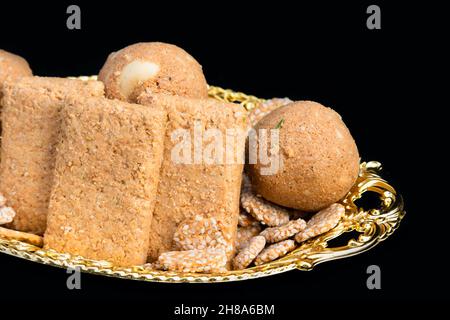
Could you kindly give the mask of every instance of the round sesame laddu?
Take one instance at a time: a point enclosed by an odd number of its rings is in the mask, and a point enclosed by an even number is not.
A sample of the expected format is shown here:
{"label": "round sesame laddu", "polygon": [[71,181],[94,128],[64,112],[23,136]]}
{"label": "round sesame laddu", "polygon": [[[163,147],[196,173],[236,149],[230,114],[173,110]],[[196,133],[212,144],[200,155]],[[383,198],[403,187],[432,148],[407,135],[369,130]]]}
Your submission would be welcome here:
{"label": "round sesame laddu", "polygon": [[235,242],[235,246],[237,250],[240,250],[246,247],[251,239],[256,236],[261,232],[262,227],[258,224],[259,225],[253,225],[246,227],[238,227],[237,232],[236,240]]}
{"label": "round sesame laddu", "polygon": [[213,248],[223,249],[228,253],[233,252],[233,247],[231,239],[224,231],[224,227],[222,222],[217,220],[216,218],[204,215],[197,215],[190,219],[187,219],[180,224],[174,234],[173,240],[177,249],[182,250],[187,250]]}
{"label": "round sesame laddu", "polygon": [[105,83],[106,94],[108,98],[114,98],[131,102],[135,102],[140,93],[145,91],[150,92],[181,96],[192,98],[208,98],[208,89],[206,80],[203,73],[201,65],[190,55],[182,49],[174,45],[158,42],[150,42],[148,43],[139,43],[128,46],[116,52],[111,53],[99,73],[99,80]]}
{"label": "round sesame laddu", "polygon": [[285,255],[289,252],[295,249],[295,241],[293,240],[284,240],[284,241],[273,244],[266,248],[256,257],[255,261],[255,265],[260,265],[277,259]]}

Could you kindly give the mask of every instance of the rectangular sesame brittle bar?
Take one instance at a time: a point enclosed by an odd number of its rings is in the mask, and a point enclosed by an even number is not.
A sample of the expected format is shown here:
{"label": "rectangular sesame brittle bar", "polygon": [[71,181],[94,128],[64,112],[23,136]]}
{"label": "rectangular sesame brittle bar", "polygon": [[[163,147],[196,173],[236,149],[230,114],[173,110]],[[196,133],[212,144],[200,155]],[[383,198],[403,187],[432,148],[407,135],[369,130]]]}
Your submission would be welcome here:
{"label": "rectangular sesame brittle bar", "polygon": [[164,133],[167,122],[165,111],[159,108],[149,108],[124,102],[102,98],[71,100],[63,110],[62,135],[56,161],[54,181],[49,208],[48,226],[44,238],[44,247],[93,259],[110,261],[119,266],[139,265],[146,263],[150,232],[150,227],[159,178],[163,152]]}
{"label": "rectangular sesame brittle bar", "polygon": [[53,172],[56,154],[56,145],[59,140],[60,128],[60,112],[64,104],[65,98],[69,96],[104,96],[104,87],[102,83],[97,81],[84,81],[71,79],[36,77],[26,77],[17,81],[5,84],[3,90],[4,95],[2,101],[2,135],[0,177],[0,192],[8,199],[8,203],[16,212],[16,216],[13,222],[6,226],[13,229],[42,235],[46,227],[48,204],[53,178]]}

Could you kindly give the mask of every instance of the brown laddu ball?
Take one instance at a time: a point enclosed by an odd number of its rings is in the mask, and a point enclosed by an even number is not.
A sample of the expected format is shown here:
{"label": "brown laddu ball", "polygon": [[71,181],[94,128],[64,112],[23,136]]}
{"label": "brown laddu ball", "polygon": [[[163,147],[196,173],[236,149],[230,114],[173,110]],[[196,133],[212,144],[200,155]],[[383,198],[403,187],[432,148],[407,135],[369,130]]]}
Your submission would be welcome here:
{"label": "brown laddu ball", "polygon": [[307,211],[318,211],[338,201],[345,196],[355,182],[359,172],[359,154],[354,140],[339,114],[333,110],[315,102],[309,101],[300,101],[291,103],[272,112],[259,121],[255,127],[256,133],[256,147],[261,144],[263,137],[260,133],[259,129],[267,129],[267,139],[270,143],[271,129],[279,129],[279,153],[280,165],[278,171],[274,170],[274,174],[262,174],[261,168],[269,166],[259,161],[255,164],[248,164],[247,168],[256,192],[268,200],[280,205]]}
{"label": "brown laddu ball", "polygon": [[188,97],[193,98],[208,98],[208,87],[200,64],[190,55],[182,49],[174,45],[157,42],[150,42],[148,43],[137,43],[124,48],[117,52],[111,53],[99,73],[99,80],[104,83],[107,97],[131,102],[135,102],[138,95],[145,90],[154,92]]}
{"label": "brown laddu ball", "polygon": [[3,84],[5,81],[18,79],[18,78],[26,76],[32,76],[32,71],[29,66],[26,60],[19,56],[6,51],[0,49],[0,97],[2,96],[1,91],[3,87]]}

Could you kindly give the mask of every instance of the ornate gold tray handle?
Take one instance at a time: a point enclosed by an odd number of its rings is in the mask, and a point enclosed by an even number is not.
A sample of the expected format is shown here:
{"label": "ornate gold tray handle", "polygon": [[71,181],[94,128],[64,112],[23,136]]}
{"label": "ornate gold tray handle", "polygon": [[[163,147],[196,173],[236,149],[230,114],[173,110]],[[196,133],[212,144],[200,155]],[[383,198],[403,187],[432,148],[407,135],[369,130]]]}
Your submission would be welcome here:
{"label": "ornate gold tray handle", "polygon": [[[404,209],[403,201],[400,195],[397,195],[395,189],[379,176],[381,168],[381,164],[376,161],[361,164],[361,170],[357,181],[348,195],[342,202],[346,207],[346,215],[338,226],[329,232],[304,243],[289,255],[276,261],[285,264],[291,261],[295,264],[297,269],[304,270],[311,270],[314,266],[323,262],[329,261],[352,256],[368,250],[375,246],[380,242],[384,240],[396,230],[405,214]],[[378,195],[381,203],[379,209],[364,210],[356,205],[355,201],[361,198],[367,192],[373,192]],[[335,247],[328,247],[328,242],[347,232],[354,232],[359,233],[358,237],[349,240],[346,245]]]}

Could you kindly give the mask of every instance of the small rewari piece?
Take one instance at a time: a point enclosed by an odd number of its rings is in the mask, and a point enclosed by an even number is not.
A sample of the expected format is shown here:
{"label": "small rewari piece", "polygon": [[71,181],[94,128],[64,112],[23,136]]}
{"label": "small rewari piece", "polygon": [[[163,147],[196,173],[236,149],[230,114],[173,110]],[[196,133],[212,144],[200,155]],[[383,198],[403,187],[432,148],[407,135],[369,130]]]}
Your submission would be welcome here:
{"label": "small rewari piece", "polygon": [[184,251],[175,251],[165,252],[160,255],[155,265],[164,270],[179,272],[217,273],[221,273],[226,272],[227,256],[223,249],[209,248],[201,250],[196,249]]}
{"label": "small rewari piece", "polygon": [[[150,235],[149,256],[150,261],[156,260],[162,252],[173,251],[173,237],[179,223],[200,213],[209,215],[222,223],[224,235],[233,242],[236,235],[239,212],[239,198],[245,151],[246,125],[246,110],[241,106],[212,99],[198,99],[159,94],[154,94],[149,90],[140,95],[138,101],[149,108],[162,107],[168,112],[168,122],[164,145],[164,155]],[[229,254],[229,262],[233,256]]]}
{"label": "small rewari piece", "polygon": [[0,207],[5,206],[6,204],[6,199],[1,193],[0,195]]}
{"label": "small rewari piece", "polygon": [[251,238],[258,235],[261,231],[261,227],[258,223],[258,225],[254,225],[246,227],[238,227],[236,241],[236,250],[240,250],[247,246]]}
{"label": "small rewari piece", "polygon": [[48,224],[44,239],[45,248],[98,260],[107,260],[118,266],[143,265],[146,261],[152,216],[162,158],[163,144],[166,122],[166,113],[160,109],[152,109],[119,101],[102,98],[68,99],[63,111],[62,132],[55,167],[54,182],[49,207]]}
{"label": "small rewari piece", "polygon": [[279,226],[285,224],[289,221],[289,212],[285,209],[269,202],[261,197],[257,196],[253,192],[249,190],[243,189],[241,196],[241,206],[256,219],[261,222],[269,226]]}
{"label": "small rewari piece", "polygon": [[59,140],[60,126],[60,111],[64,104],[64,99],[68,96],[103,96],[103,83],[96,81],[84,81],[72,79],[33,77],[24,77],[14,82],[8,82],[3,86],[2,135],[0,177],[0,191],[8,200],[8,204],[15,209],[17,214],[13,222],[7,226],[17,230],[41,235],[45,232],[50,193],[53,180],[54,165],[56,154],[56,145]]}
{"label": "small rewari piece", "polygon": [[290,221],[286,224],[279,227],[266,228],[260,235],[264,237],[268,243],[273,243],[288,239],[306,228],[306,223],[302,218]]}
{"label": "small rewari piece", "polygon": [[105,83],[106,93],[109,98],[114,98],[131,102],[135,102],[136,97],[146,89],[150,90],[154,93],[160,93],[197,98],[208,98],[208,93],[207,84],[200,64],[190,55],[186,51],[174,45],[157,42],[150,42],[148,43],[139,43],[131,45],[109,55],[107,60],[99,73],[99,79]]}
{"label": "small rewari piece", "polygon": [[270,99],[263,102],[259,104],[254,108],[250,111],[249,116],[250,123],[253,128],[258,122],[260,120],[263,118],[272,111],[277,109],[292,102],[293,101],[287,98],[273,98],[275,99]]}
{"label": "small rewari piece", "polygon": [[257,257],[260,252],[264,249],[266,242],[265,238],[262,236],[256,236],[251,239],[248,245],[239,252],[233,260],[233,269],[238,270],[244,269]]}
{"label": "small rewari piece", "polygon": [[250,192],[252,189],[252,187],[250,179],[247,174],[243,173],[242,177],[241,188],[241,192]]}
{"label": "small rewari piece", "polygon": [[233,247],[231,239],[231,234],[224,233],[223,223],[219,221],[215,218],[201,215],[198,215],[186,220],[179,225],[174,235],[174,243],[178,250],[187,250],[213,248],[223,249],[228,253],[233,252]]}
{"label": "small rewari piece", "polygon": [[43,243],[43,238],[40,236],[34,234],[22,232],[5,228],[4,228],[0,226],[0,238],[4,238],[4,239],[20,241],[37,246],[38,247],[42,247]]}
{"label": "small rewari piece", "polygon": [[332,229],[337,225],[344,214],[345,213],[345,209],[343,205],[336,203],[322,210],[314,215],[308,222],[305,229],[297,234],[295,237],[295,240],[300,243],[318,235],[322,234]]}
{"label": "small rewari piece", "polygon": [[242,210],[241,210],[239,214],[238,223],[239,226],[242,227],[248,227],[250,226],[259,224],[259,222],[253,218],[253,217]]}
{"label": "small rewari piece", "polygon": [[284,240],[284,241],[276,243],[272,245],[271,245],[265,249],[259,254],[255,260],[255,265],[260,265],[264,263],[272,261],[287,254],[289,252],[295,249],[295,241],[293,240]]}

